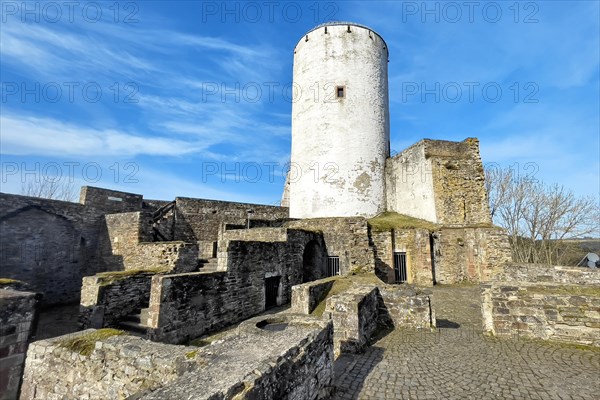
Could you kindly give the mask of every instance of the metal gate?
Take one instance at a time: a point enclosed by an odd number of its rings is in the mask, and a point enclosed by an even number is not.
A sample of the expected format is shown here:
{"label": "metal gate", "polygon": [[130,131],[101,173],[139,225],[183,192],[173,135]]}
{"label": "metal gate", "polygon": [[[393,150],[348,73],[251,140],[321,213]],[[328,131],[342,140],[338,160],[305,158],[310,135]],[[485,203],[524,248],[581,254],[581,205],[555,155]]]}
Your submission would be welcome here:
{"label": "metal gate", "polygon": [[279,290],[280,276],[265,278],[265,309],[271,308],[277,306],[277,299]]}
{"label": "metal gate", "polygon": [[329,277],[333,276],[338,275],[340,274],[339,261],[339,257],[337,256],[329,256],[327,259],[327,276]]}
{"label": "metal gate", "polygon": [[407,271],[406,256],[406,252],[394,252],[394,260],[395,282],[398,283],[402,283],[407,281]]}

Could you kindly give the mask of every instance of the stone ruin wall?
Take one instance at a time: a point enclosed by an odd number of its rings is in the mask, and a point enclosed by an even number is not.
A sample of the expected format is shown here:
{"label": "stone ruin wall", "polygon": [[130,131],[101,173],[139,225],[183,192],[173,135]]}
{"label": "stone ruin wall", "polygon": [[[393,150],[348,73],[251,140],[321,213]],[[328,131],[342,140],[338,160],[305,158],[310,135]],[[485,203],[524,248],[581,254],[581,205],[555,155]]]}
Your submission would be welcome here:
{"label": "stone ruin wall", "polygon": [[510,264],[494,276],[490,282],[482,285],[482,307],[484,331],[493,335],[514,337],[519,336],[595,346],[600,346],[600,338],[598,334],[600,327],[600,271],[583,268],[564,267],[535,264]]}
{"label": "stone ruin wall", "polygon": [[473,137],[460,142],[455,142],[425,139],[386,161],[386,184],[387,210],[445,225],[462,225],[491,224],[487,195],[484,182],[485,178],[479,151],[479,141]]}
{"label": "stone ruin wall", "polygon": [[407,268],[408,280],[406,282],[424,286],[432,286],[433,282],[432,275],[432,262],[431,257],[430,234],[428,230],[424,229],[395,229],[392,231],[372,231],[371,234],[375,249],[375,259],[376,267],[375,271],[379,278],[388,283],[395,283],[395,277],[393,255],[394,251],[405,252],[407,257]]}
{"label": "stone ruin wall", "polygon": [[124,398],[153,399],[181,398],[210,399],[252,398],[257,399],[322,399],[330,397],[333,381],[332,324],[306,318],[301,321],[290,321],[288,330],[281,332],[263,331],[255,327],[257,319],[235,336],[202,348],[170,345],[150,342],[132,336],[118,335],[93,341],[89,354],[68,347],[69,341],[78,338],[87,340],[99,331],[90,330],[36,342],[29,349],[24,377],[23,398],[43,400],[65,396],[90,399],[120,399]]}
{"label": "stone ruin wall", "polygon": [[246,226],[249,208],[254,211],[250,215],[251,220],[275,220],[288,218],[288,209],[283,207],[221,201],[176,197],[175,235],[174,239],[186,242],[193,242],[204,241],[213,242],[217,240],[220,226],[224,222],[235,225]]}
{"label": "stone ruin wall", "polygon": [[41,296],[37,293],[0,288],[0,399],[5,400],[17,399],[29,341],[33,339],[36,327]]}
{"label": "stone ruin wall", "polygon": [[[423,286],[432,286],[434,279],[436,283],[449,284],[467,281],[477,283],[487,280],[493,272],[512,259],[510,248],[507,237],[503,229],[497,228],[476,228],[472,227],[450,228],[443,227],[432,233],[425,229],[396,229],[388,231],[372,231],[371,235],[375,250],[376,274],[385,282],[394,283],[395,278],[393,264],[393,251],[406,252],[408,278],[407,282]],[[432,254],[434,259],[434,265],[432,265]]]}
{"label": "stone ruin wall", "polygon": [[448,284],[456,283],[465,281],[477,283],[487,281],[491,275],[505,264],[512,261],[512,255],[507,235],[502,228],[479,228],[465,227],[463,228],[442,228],[434,234],[435,279],[437,283]]}
{"label": "stone ruin wall", "polygon": [[491,224],[491,220],[485,183],[485,176],[479,150],[479,141],[475,138],[468,138],[461,142],[455,142],[435,140],[424,140],[425,159],[431,159],[433,189],[435,194],[435,206],[438,223],[446,225],[466,225]]}
{"label": "stone ruin wall", "polygon": [[[322,318],[333,322],[334,330],[334,351],[336,358],[342,353],[358,353],[364,350],[379,329],[400,328],[409,328],[426,329],[435,327],[435,314],[431,306],[431,292],[419,290],[406,286],[353,284],[348,290],[327,298],[324,312]],[[335,278],[326,278],[319,280],[298,285],[292,288],[292,299],[291,312],[301,314],[310,314],[319,303],[324,300],[335,282]]]}
{"label": "stone ruin wall", "polygon": [[188,272],[198,269],[198,246],[194,243],[185,243],[180,241],[158,242],[152,242],[150,216],[144,212],[131,212],[118,214],[109,214],[105,215],[109,244],[105,258],[110,259],[112,266],[111,270],[117,271],[124,270],[151,270],[164,269],[175,272]]}
{"label": "stone ruin wall", "polygon": [[300,229],[322,233],[325,245],[324,251],[329,256],[339,256],[340,274],[343,275],[359,271],[366,272],[373,272],[375,268],[374,257],[372,249],[369,243],[369,238],[367,220],[362,217],[350,217],[348,218],[320,218],[299,220],[291,221],[286,224],[289,228]]}
{"label": "stone ruin wall", "polygon": [[15,279],[28,283],[33,290],[44,295],[43,301],[45,305],[72,303],[78,302],[82,278],[110,268],[101,256],[102,236],[104,228],[103,211],[75,203],[0,193],[0,254],[2,267],[0,277]]}

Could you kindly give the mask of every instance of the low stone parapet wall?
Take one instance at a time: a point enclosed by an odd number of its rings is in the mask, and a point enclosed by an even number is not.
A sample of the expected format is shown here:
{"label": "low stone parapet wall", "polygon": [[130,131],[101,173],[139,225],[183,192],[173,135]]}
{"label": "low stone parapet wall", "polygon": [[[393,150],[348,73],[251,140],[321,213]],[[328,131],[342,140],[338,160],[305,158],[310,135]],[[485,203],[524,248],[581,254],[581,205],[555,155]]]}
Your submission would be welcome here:
{"label": "low stone parapet wall", "polygon": [[28,351],[21,398],[31,400],[43,400],[64,398],[75,399],[122,399],[135,394],[141,390],[152,390],[168,384],[187,372],[199,367],[198,363],[186,356],[192,349],[182,346],[173,346],[150,342],[136,337],[121,335],[120,331],[107,329],[97,330],[88,330],[32,343]]}
{"label": "low stone parapet wall", "polygon": [[381,319],[382,324],[390,323],[394,327],[414,328],[418,329],[431,328],[436,326],[435,312],[431,304],[431,291],[416,288],[393,285],[386,285],[379,288],[382,301],[384,307],[380,309]]}
{"label": "low stone parapet wall", "polygon": [[[258,318],[247,321],[237,334],[201,348],[157,343],[126,335],[119,331],[110,329],[88,330],[33,343],[29,349],[25,370],[22,398],[36,400],[71,398],[107,400],[128,398],[135,399],[234,399],[250,398],[259,400],[326,399],[331,397],[333,384],[333,332],[331,322],[300,316],[278,321],[271,321]],[[268,326],[272,323],[285,325],[274,330]]]}
{"label": "low stone parapet wall", "polygon": [[596,346],[600,346],[600,285],[568,285],[553,283],[532,283],[494,282],[494,283],[482,285],[482,309],[484,330],[490,334],[501,336],[519,336],[568,342]]}
{"label": "low stone parapet wall", "polygon": [[310,314],[325,297],[332,287],[335,281],[335,277],[331,278],[327,278],[314,281],[298,285],[292,286],[292,299],[291,312],[303,314]]}
{"label": "low stone parapet wall", "polygon": [[495,274],[491,277],[490,281],[505,282],[555,283],[585,285],[595,284],[600,286],[600,269],[592,269],[585,267],[554,266],[543,264],[520,264],[512,263],[504,266]]}
{"label": "low stone parapet wall", "polygon": [[242,229],[221,230],[220,240],[256,241],[263,242],[283,242],[287,241],[287,228],[279,227],[259,227],[261,228]]}

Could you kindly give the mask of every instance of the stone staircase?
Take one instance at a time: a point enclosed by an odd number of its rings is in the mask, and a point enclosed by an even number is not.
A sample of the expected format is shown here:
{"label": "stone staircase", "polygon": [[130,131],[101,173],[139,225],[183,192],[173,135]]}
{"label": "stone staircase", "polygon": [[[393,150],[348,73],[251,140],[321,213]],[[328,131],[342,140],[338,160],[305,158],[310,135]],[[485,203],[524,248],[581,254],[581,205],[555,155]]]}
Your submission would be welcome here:
{"label": "stone staircase", "polygon": [[148,328],[147,321],[149,313],[149,308],[144,308],[139,310],[135,313],[130,314],[124,317],[122,321],[118,323],[119,328],[124,330],[135,336],[144,337],[146,336]]}
{"label": "stone staircase", "polygon": [[217,258],[212,258],[208,259],[199,259],[199,267],[198,271],[201,272],[216,272],[217,270]]}

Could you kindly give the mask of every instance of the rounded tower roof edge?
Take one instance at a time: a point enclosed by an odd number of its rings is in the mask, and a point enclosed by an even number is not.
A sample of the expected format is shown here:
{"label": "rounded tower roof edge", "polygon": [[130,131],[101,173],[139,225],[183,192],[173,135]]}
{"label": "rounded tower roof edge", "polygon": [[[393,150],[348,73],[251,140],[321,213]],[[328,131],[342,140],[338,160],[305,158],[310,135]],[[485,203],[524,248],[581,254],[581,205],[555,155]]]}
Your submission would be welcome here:
{"label": "rounded tower roof edge", "polygon": [[[349,21],[328,21],[330,22],[325,22],[318,25],[308,31],[303,35],[305,36],[321,28],[331,26],[344,26],[346,25],[358,27],[369,30],[381,38],[385,46],[386,51],[389,58],[389,48],[384,38],[376,31],[368,26],[362,24]],[[299,42],[302,40],[300,38]]]}

